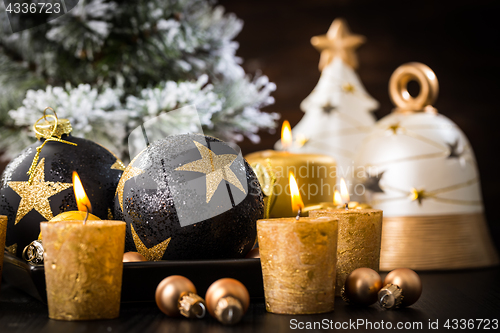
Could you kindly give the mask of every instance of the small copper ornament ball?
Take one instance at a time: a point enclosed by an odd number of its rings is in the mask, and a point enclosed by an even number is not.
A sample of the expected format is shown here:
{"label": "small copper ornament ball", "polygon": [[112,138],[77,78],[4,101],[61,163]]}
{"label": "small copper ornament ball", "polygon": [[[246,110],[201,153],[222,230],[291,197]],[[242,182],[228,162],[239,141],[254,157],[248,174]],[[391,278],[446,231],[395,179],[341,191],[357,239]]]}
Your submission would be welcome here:
{"label": "small copper ornament ball", "polygon": [[161,281],[156,290],[155,297],[157,305],[161,311],[169,316],[179,316],[180,314],[178,306],[179,299],[185,294],[190,292],[196,294],[196,289],[193,283],[188,279],[182,276],[178,275],[173,275],[168,277]]}
{"label": "small copper ornament ball", "polygon": [[[234,324],[240,320],[243,315],[248,309],[250,301],[250,297],[247,289],[240,281],[230,278],[224,278],[216,281],[209,287],[206,293],[206,300],[207,308],[210,314],[224,324]],[[231,314],[229,317],[226,310],[231,310]]]}
{"label": "small copper ornament ball", "polygon": [[346,279],[344,293],[344,298],[351,304],[361,306],[368,306],[375,303],[377,300],[378,291],[382,288],[382,281],[380,275],[372,269],[368,268],[358,268],[349,274]]}
{"label": "small copper ornament ball", "polygon": [[418,300],[421,295],[422,291],[422,284],[420,278],[416,272],[410,269],[404,268],[400,268],[392,271],[387,275],[384,281],[384,285],[393,284],[399,286],[402,290],[403,299],[401,305],[402,306],[408,306],[414,304]]}
{"label": "small copper ornament ball", "polygon": [[125,252],[123,256],[123,262],[136,262],[147,261],[145,257],[139,253],[137,252]]}

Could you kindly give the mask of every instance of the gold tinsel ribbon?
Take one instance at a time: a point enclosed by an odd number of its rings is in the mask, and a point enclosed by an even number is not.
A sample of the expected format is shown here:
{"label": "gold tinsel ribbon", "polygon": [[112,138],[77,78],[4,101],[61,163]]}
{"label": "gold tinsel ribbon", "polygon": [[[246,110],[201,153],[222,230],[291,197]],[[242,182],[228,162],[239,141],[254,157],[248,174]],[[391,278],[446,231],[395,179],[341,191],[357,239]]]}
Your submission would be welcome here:
{"label": "gold tinsel ribbon", "polygon": [[[61,136],[67,133],[59,131],[58,126],[58,118],[56,112],[50,107],[46,107],[41,118],[37,120],[33,126],[35,132],[38,139],[44,138],[46,140],[40,146],[36,148],[37,151],[35,155],[32,163],[27,173],[30,176],[28,182],[31,185],[34,175],[34,171],[38,162],[41,150],[47,142],[53,141],[67,144],[75,146],[78,144],[67,141],[61,139]],[[54,127],[48,131],[39,131],[37,125],[41,120],[45,120],[46,123],[50,125],[50,122],[46,119],[49,117],[54,119],[54,124],[49,127]],[[47,115],[46,112],[49,108],[55,115]]]}

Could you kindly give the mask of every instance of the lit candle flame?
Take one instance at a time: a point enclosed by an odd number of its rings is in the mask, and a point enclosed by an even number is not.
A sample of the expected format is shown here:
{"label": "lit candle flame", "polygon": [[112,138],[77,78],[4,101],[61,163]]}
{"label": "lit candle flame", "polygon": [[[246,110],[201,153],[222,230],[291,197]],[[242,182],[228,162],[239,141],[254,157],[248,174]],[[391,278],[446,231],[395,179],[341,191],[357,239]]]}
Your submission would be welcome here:
{"label": "lit candle flame", "polygon": [[336,191],[335,189],[333,202],[335,206],[339,206],[342,205],[343,201],[342,203],[342,198],[340,193],[337,189]]}
{"label": "lit candle flame", "polygon": [[290,123],[286,120],[283,123],[282,127],[281,136],[281,142],[283,149],[284,150],[288,150],[291,146],[292,142],[292,135]]}
{"label": "lit candle flame", "polygon": [[294,175],[292,171],[289,174],[289,182],[291,198],[291,203],[294,214],[299,212],[299,209],[302,210],[304,209],[304,204],[301,198],[298,186]]}
{"label": "lit candle flame", "polygon": [[347,186],[345,181],[344,178],[341,178],[340,185],[340,191],[342,203],[347,204],[349,203],[350,199]]}
{"label": "lit candle flame", "polygon": [[92,209],[91,204],[85,192],[84,188],[78,175],[76,171],[73,171],[73,185],[75,197],[77,202],[78,210],[81,211],[90,213]]}

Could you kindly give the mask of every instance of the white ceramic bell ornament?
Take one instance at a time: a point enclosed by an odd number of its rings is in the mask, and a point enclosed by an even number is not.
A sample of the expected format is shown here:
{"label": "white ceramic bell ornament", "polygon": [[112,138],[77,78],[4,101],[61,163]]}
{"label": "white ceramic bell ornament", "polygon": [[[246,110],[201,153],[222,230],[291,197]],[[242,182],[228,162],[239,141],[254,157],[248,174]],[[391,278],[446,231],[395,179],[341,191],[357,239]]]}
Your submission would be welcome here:
{"label": "white ceramic bell ornament", "polygon": [[[449,119],[432,107],[438,95],[438,80],[433,71],[422,63],[409,63],[399,67],[392,75],[389,86],[390,96],[396,107],[392,113],[379,121],[359,149],[356,165],[360,166],[355,192],[364,191],[366,202],[375,208],[383,210],[384,216],[380,270],[388,270],[403,267],[418,269],[449,269],[483,267],[498,264],[498,257],[490,237],[484,217],[479,175],[472,147],[463,132]],[[413,98],[406,88],[409,81],[416,81],[420,86],[420,93]]]}

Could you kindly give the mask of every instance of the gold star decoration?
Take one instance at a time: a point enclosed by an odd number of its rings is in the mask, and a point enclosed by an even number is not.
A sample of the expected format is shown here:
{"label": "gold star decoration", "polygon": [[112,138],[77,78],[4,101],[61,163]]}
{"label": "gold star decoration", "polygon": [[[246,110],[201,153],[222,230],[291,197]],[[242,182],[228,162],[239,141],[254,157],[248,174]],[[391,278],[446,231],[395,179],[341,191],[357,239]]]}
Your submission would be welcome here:
{"label": "gold star decoration", "polygon": [[73,186],[73,183],[50,182],[45,180],[44,168],[45,158],[42,158],[33,173],[32,183],[30,185],[28,181],[14,181],[8,182],[8,186],[12,188],[21,198],[15,220],[15,225],[27,214],[34,209],[39,213],[47,220],[53,219],[53,214],[50,205],[49,197]]}
{"label": "gold star decoration", "polygon": [[130,224],[133,240],[135,244],[137,251],[145,257],[149,261],[157,261],[161,260],[171,240],[171,237],[156,245],[150,248],[146,247],[136,232],[132,224]]}
{"label": "gold star decoration", "polygon": [[130,164],[125,170],[122,175],[117,186],[115,196],[117,193],[119,202],[122,212],[123,210],[123,196],[124,186],[127,181],[132,178],[144,173],[144,170],[134,167],[132,165],[135,161],[135,160],[139,155],[138,155]]}
{"label": "gold star decoration", "polygon": [[391,125],[386,129],[393,132],[391,133],[393,134],[397,134],[401,128],[399,123],[395,123]]}
{"label": "gold star decoration", "polygon": [[417,200],[420,206],[422,204],[422,200],[428,197],[428,194],[422,189],[418,190],[412,187],[410,196],[412,201],[413,201]]}
{"label": "gold star decoration", "polygon": [[117,159],[113,165],[112,164],[111,169],[124,171],[125,169],[125,167],[122,161],[118,159]]}
{"label": "gold star decoration", "polygon": [[355,88],[352,84],[348,83],[345,83],[342,87],[343,91],[345,91],[347,93],[353,93],[355,92]]}
{"label": "gold star decoration", "polygon": [[9,246],[5,246],[6,251],[14,255],[16,255],[17,251],[17,245],[19,244],[15,243],[14,244]]}
{"label": "gold star decoration", "polygon": [[355,49],[365,42],[365,38],[360,35],[355,35],[350,32],[346,22],[342,19],[335,19],[329,29],[326,35],[315,36],[311,38],[311,43],[317,50],[321,52],[319,67],[321,72],[326,66],[332,62],[335,57],[339,57],[348,65],[355,69],[357,68],[358,64],[357,57],[355,51]]}
{"label": "gold star decoration", "polygon": [[234,154],[217,155],[203,145],[196,141],[193,141],[201,154],[202,159],[188,163],[175,169],[177,171],[185,171],[198,172],[206,174],[206,201],[208,204],[217,189],[220,183],[225,180],[234,185],[244,193],[246,192],[241,183],[230,168],[231,165],[238,156]]}

